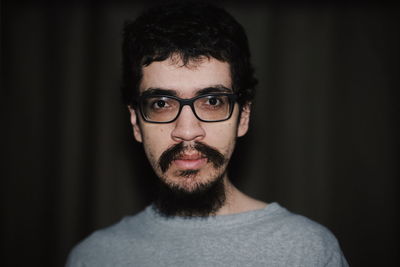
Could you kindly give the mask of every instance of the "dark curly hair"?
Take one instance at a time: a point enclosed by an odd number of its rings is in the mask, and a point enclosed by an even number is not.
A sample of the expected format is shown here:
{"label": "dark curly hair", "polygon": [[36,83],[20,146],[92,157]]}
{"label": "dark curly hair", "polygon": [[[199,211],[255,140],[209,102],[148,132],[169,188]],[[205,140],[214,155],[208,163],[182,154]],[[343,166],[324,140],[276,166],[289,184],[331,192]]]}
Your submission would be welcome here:
{"label": "dark curly hair", "polygon": [[254,89],[257,81],[254,75],[254,70],[250,62],[250,52],[247,37],[243,28],[232,16],[223,9],[210,4],[186,1],[166,4],[154,7],[146,11],[133,22],[126,22],[124,27],[122,51],[123,55],[123,73],[122,90],[124,103],[132,107],[136,107],[136,102],[139,92],[139,87],[142,77],[142,68],[156,61],[163,61],[174,55],[178,55],[182,61],[184,66],[203,57],[214,58],[221,61],[229,63],[230,67],[233,87],[234,92],[238,94],[238,101],[241,106],[254,98]]}

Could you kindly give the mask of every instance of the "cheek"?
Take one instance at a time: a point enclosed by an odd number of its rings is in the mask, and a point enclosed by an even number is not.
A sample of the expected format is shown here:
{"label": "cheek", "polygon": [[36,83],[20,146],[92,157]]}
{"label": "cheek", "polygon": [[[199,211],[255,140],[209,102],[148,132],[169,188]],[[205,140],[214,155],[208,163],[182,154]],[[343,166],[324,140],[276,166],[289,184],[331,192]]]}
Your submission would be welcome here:
{"label": "cheek", "polygon": [[206,130],[207,134],[205,141],[205,143],[210,145],[216,148],[221,152],[227,156],[230,156],[234,148],[236,142],[236,138],[237,128],[236,121],[228,121],[218,124],[219,123],[209,125]]}
{"label": "cheek", "polygon": [[164,127],[153,127],[149,126],[151,127],[143,127],[142,134],[143,132],[143,144],[146,154],[149,159],[154,161],[158,160],[159,156],[170,146],[170,140],[168,132],[168,130],[163,128]]}

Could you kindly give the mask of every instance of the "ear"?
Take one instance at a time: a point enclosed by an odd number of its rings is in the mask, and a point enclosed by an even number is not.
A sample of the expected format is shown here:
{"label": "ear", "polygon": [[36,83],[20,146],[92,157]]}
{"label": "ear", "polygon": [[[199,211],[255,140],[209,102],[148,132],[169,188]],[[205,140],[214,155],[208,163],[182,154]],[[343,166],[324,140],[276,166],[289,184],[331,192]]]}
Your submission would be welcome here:
{"label": "ear", "polygon": [[141,142],[142,142],[142,134],[139,123],[138,122],[138,115],[136,111],[136,110],[129,106],[128,105],[128,109],[130,113],[130,121],[132,125],[133,129],[133,133],[136,140],[136,141]]}
{"label": "ear", "polygon": [[237,136],[239,137],[243,136],[247,133],[249,126],[250,117],[251,107],[251,103],[247,103],[243,105],[240,116],[237,131]]}

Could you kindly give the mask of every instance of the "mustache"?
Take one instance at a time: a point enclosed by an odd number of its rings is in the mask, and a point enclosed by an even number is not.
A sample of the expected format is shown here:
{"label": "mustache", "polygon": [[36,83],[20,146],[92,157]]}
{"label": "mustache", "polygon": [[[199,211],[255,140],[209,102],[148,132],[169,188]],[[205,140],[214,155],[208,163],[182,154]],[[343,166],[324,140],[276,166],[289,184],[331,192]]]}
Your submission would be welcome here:
{"label": "mustache", "polygon": [[226,162],[224,155],[214,148],[203,143],[197,141],[191,146],[185,146],[182,142],[171,147],[162,153],[159,159],[158,163],[163,173],[167,171],[174,160],[178,159],[181,154],[188,150],[192,149],[196,150],[202,154],[202,155],[208,159],[208,162],[211,162],[216,169],[220,167]]}

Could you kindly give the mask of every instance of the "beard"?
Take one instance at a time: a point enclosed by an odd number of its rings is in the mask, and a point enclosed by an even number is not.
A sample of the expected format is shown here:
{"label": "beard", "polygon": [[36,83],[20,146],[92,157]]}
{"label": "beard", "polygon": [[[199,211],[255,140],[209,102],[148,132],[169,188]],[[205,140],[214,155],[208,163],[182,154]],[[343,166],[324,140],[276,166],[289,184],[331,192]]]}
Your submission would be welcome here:
{"label": "beard", "polygon": [[166,217],[178,216],[187,217],[204,217],[214,215],[223,205],[226,199],[224,181],[224,173],[214,180],[205,184],[198,185],[195,190],[187,191],[176,185],[171,185],[166,183],[160,179],[158,181],[158,193],[154,205],[157,211],[162,215]]}
{"label": "beard", "polygon": [[[186,189],[178,184],[169,183],[166,178],[161,177],[158,179],[157,186],[158,189],[154,205],[159,214],[168,217],[176,216],[189,217],[204,217],[214,215],[224,204],[226,199],[224,181],[226,171],[218,172],[225,164],[226,158],[216,149],[199,142],[195,142],[194,146],[189,147],[180,143],[166,150],[160,157],[158,164],[163,174],[166,173],[174,160],[179,158],[186,150],[196,150],[204,156],[217,172],[208,182],[196,184],[194,188]],[[176,173],[183,179],[195,179],[195,176],[199,174],[200,170],[196,169],[181,170]]]}

